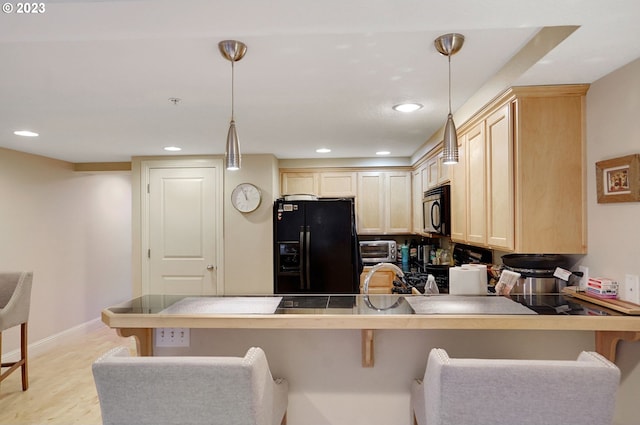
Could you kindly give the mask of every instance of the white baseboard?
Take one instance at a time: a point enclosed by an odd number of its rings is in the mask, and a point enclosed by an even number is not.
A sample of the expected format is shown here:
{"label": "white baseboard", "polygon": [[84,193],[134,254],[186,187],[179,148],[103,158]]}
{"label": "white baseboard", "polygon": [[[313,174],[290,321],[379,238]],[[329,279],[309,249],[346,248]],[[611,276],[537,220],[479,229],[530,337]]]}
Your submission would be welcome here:
{"label": "white baseboard", "polygon": [[[97,318],[42,339],[28,345],[28,354],[29,358],[35,357],[63,345],[67,344],[69,340],[83,336],[101,328],[105,326],[99,317]],[[18,349],[6,353],[2,355],[3,362],[13,362],[18,361],[20,356]]]}

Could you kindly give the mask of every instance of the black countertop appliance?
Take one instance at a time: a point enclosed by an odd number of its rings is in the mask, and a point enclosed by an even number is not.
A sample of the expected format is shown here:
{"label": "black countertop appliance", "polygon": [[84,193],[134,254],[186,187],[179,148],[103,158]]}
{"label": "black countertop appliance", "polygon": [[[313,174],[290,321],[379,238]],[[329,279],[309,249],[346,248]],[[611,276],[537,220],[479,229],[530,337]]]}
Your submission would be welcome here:
{"label": "black countertop appliance", "polygon": [[289,201],[280,198],[275,202],[273,214],[274,220],[273,230],[274,234],[274,294],[294,294],[298,293],[321,294],[331,293],[336,294],[359,293],[359,276],[362,269],[359,246],[357,238],[353,198],[320,198],[316,200],[301,200]]}

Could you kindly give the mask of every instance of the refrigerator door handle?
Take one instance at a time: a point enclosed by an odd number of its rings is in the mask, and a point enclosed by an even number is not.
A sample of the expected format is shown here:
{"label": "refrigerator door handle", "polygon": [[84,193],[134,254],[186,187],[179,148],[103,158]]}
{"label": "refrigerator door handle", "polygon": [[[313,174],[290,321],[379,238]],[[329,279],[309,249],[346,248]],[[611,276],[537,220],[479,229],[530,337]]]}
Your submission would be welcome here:
{"label": "refrigerator door handle", "polygon": [[310,272],[310,247],[311,237],[310,226],[306,226],[306,230],[305,261],[307,291],[311,289]]}
{"label": "refrigerator door handle", "polygon": [[[304,244],[305,240],[304,236],[305,236],[304,226],[300,226],[299,238],[300,260],[304,259],[305,246]],[[306,267],[306,263],[303,261],[301,261],[299,275],[300,285],[299,289],[304,290],[305,286],[304,278],[305,276],[304,271]]]}

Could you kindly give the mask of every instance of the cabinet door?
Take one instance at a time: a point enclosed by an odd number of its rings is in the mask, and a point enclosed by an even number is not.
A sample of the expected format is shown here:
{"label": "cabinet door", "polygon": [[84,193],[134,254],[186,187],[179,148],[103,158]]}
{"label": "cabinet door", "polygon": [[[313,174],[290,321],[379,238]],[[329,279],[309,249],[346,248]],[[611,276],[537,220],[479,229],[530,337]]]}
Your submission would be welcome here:
{"label": "cabinet door", "polygon": [[479,244],[486,244],[486,214],[485,153],[486,149],[485,144],[484,121],[469,130],[465,137],[467,153],[467,240],[472,243]]}
{"label": "cabinet door", "polygon": [[444,164],[444,156],[442,152],[437,156],[438,168],[438,185],[441,185],[450,181],[450,171],[451,169],[448,164]]}
{"label": "cabinet door", "polygon": [[385,197],[386,227],[387,233],[410,233],[412,225],[411,216],[412,218],[411,187],[411,172],[385,172],[386,179],[385,186]]}
{"label": "cabinet door", "polygon": [[514,227],[513,148],[512,129],[510,115],[510,104],[507,104],[488,117],[486,122],[487,155],[486,162],[488,203],[487,208],[487,243],[492,247],[510,250],[514,249]]}
{"label": "cabinet door", "polygon": [[365,234],[384,234],[385,230],[384,201],[384,174],[381,172],[358,172],[358,194],[356,198],[357,211],[357,221],[358,233]]}
{"label": "cabinet door", "polygon": [[306,172],[295,172],[291,173],[282,173],[281,180],[281,195],[302,194],[308,194],[319,195],[319,178],[318,173]]}
{"label": "cabinet door", "polygon": [[324,172],[320,174],[320,195],[324,197],[355,197],[357,192],[357,173],[353,172]]}
{"label": "cabinet door", "polygon": [[437,157],[432,158],[427,160],[426,166],[427,170],[427,188],[432,188],[438,185],[439,173],[439,161]]}
{"label": "cabinet door", "polygon": [[423,193],[429,189],[430,188],[429,183],[429,168],[427,163],[425,163],[420,169],[421,186]]}
{"label": "cabinet door", "polygon": [[423,196],[421,174],[420,170],[417,170],[412,173],[412,201],[413,223],[413,233],[423,233],[422,212],[422,202]]}
{"label": "cabinet door", "polygon": [[460,137],[458,146],[459,154],[459,162],[455,164],[442,165],[450,168],[451,190],[451,239],[458,242],[466,242],[467,233],[466,230],[466,210],[467,206],[466,201],[466,152],[465,148],[464,137]]}

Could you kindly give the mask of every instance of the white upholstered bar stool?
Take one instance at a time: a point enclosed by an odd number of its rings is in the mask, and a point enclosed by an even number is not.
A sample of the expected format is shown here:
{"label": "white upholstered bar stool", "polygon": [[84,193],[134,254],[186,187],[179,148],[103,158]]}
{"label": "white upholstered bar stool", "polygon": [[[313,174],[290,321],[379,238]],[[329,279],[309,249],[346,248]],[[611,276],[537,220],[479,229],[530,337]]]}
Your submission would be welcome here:
{"label": "white upholstered bar stool", "polygon": [[20,341],[20,359],[15,362],[0,362],[2,368],[9,368],[0,374],[0,383],[17,369],[21,367],[22,377],[22,388],[25,392],[28,388],[28,369],[27,348],[28,344],[27,335],[31,291],[33,274],[30,272],[4,272],[0,274],[0,359],[2,354],[2,332],[17,325],[21,325]]}
{"label": "white upholstered bar stool", "polygon": [[460,359],[451,359],[444,349],[433,349],[429,355],[423,381],[414,381],[411,394],[411,413],[414,424],[427,425],[612,425],[617,390],[620,378],[620,371],[614,364],[595,352],[582,352],[576,361],[542,360]]}
{"label": "white upholstered bar stool", "polygon": [[288,400],[288,382],[283,379],[273,379],[263,349],[251,347],[244,357],[131,357],[127,347],[117,347],[94,362],[93,371],[104,425],[193,425],[206,424],[243,425],[271,425],[286,424],[286,412]]}

